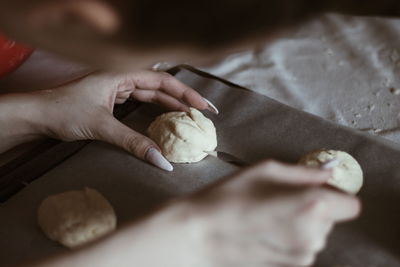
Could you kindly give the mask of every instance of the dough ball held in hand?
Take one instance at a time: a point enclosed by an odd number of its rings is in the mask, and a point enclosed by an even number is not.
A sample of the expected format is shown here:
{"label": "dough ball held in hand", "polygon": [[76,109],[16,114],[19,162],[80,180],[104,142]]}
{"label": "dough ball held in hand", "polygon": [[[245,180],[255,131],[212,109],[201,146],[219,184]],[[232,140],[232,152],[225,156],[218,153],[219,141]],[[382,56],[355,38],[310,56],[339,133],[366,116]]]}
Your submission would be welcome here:
{"label": "dough ball held in hand", "polygon": [[190,112],[171,112],[160,115],[151,124],[148,129],[149,136],[160,146],[165,157],[170,161],[176,163],[188,163],[197,162],[209,155],[203,151],[214,151],[217,145],[217,141],[216,130],[212,121],[204,116],[201,112],[193,108],[190,108]]}
{"label": "dough ball held in hand", "polygon": [[38,210],[38,221],[39,225],[49,239],[57,241],[66,247],[73,248],[85,244],[111,232],[116,229],[116,215],[110,203],[97,191],[89,188],[82,190],[70,191],[50,196],[42,202]]}
{"label": "dough ball held in hand", "polygon": [[300,160],[300,164],[316,167],[321,167],[325,163],[329,161],[334,160],[332,168],[332,176],[327,183],[339,189],[349,193],[356,194],[361,189],[363,182],[363,173],[361,167],[357,161],[351,155],[347,153],[342,151],[332,150],[321,150],[305,154]]}

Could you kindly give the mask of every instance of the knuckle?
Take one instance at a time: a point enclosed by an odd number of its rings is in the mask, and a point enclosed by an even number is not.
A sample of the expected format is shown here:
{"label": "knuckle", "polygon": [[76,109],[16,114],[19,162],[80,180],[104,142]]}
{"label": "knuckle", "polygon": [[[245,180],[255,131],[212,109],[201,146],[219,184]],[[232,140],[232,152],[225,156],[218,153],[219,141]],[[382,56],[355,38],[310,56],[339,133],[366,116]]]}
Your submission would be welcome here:
{"label": "knuckle", "polygon": [[138,137],[133,135],[129,135],[124,138],[122,142],[123,146],[127,148],[132,151],[135,151],[137,148],[137,144],[139,143],[139,139]]}
{"label": "knuckle", "polygon": [[166,72],[160,72],[159,74],[161,85],[162,86],[171,82],[172,78],[173,79],[175,78],[170,74]]}
{"label": "knuckle", "polygon": [[155,103],[157,103],[159,100],[159,94],[158,96],[157,91],[152,91],[150,94],[149,99],[150,97],[150,102]]}
{"label": "knuckle", "polygon": [[148,148],[152,145],[146,138],[141,138],[143,137],[132,135],[128,135],[130,136],[125,137],[122,142],[123,146],[124,147],[129,151],[135,155],[141,158],[143,158]]}
{"label": "knuckle", "polygon": [[173,77],[172,75],[167,72],[161,72],[159,73],[161,77],[165,79],[169,79]]}

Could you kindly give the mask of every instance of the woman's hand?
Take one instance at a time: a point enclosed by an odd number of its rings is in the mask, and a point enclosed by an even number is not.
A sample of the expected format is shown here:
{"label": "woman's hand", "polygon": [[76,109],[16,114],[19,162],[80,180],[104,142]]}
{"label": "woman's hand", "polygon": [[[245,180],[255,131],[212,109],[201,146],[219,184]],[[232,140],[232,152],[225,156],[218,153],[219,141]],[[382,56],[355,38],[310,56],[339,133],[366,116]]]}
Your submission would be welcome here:
{"label": "woman's hand", "polygon": [[202,110],[207,109],[216,112],[218,111],[214,108],[193,89],[185,85],[165,72],[139,71],[131,74],[109,74],[103,73],[93,74],[74,82],[52,90],[45,90],[27,94],[8,95],[3,97],[5,103],[14,99],[21,99],[33,107],[29,110],[25,108],[28,123],[36,126],[30,128],[33,135],[44,135],[67,141],[88,139],[104,141],[119,146],[139,158],[146,160],[163,169],[171,171],[173,166],[161,155],[159,147],[150,139],[134,131],[114,118],[112,114],[114,104],[124,103],[129,97],[141,101],[159,104],[171,110],[187,111],[189,106]]}
{"label": "woman's hand", "polygon": [[334,224],[354,218],[360,213],[360,203],[355,197],[320,187],[331,175],[330,171],[325,171],[297,166],[292,166],[272,161],[267,161],[258,165],[238,173],[224,183],[209,189],[187,200],[190,209],[199,214],[195,215],[201,222],[203,232],[206,241],[202,247],[213,266],[223,267],[242,266],[308,266],[313,263],[318,252],[324,248],[327,237]]}
{"label": "woman's hand", "polygon": [[308,266],[313,263],[319,251],[324,248],[328,234],[336,223],[356,218],[360,211],[360,203],[356,197],[321,187],[330,176],[330,171],[288,165],[272,161],[267,161],[240,172],[196,194],[171,203],[151,216],[123,229],[106,239],[70,255],[48,261],[49,266],[101,266],[192,267],[253,267]]}

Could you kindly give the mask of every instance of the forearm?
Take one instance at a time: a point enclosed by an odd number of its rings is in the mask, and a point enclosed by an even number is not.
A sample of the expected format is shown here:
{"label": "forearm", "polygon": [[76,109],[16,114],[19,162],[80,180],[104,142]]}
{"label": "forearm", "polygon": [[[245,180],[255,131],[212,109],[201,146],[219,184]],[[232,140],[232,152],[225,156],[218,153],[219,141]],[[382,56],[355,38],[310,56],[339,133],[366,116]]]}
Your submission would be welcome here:
{"label": "forearm", "polygon": [[87,247],[77,250],[43,261],[19,266],[22,267],[26,266],[55,267],[83,266],[112,267],[137,266],[156,267],[177,267],[181,266],[202,267],[210,266],[205,261],[204,255],[200,245],[200,235],[198,226],[199,222],[192,218],[188,218],[186,208],[180,205],[176,205],[162,210],[150,216],[138,223],[126,227],[102,240]]}
{"label": "forearm", "polygon": [[31,94],[5,94],[0,96],[0,153],[5,151],[17,145],[37,139],[41,137],[40,126],[38,123],[41,109],[36,100],[36,97]]}
{"label": "forearm", "polygon": [[94,71],[87,67],[65,60],[45,51],[39,50],[35,50],[29,58],[20,66],[16,70],[2,78],[0,81],[0,91],[5,92],[26,92],[29,87],[29,91],[46,89],[49,88],[54,88],[78,79],[87,75]]}

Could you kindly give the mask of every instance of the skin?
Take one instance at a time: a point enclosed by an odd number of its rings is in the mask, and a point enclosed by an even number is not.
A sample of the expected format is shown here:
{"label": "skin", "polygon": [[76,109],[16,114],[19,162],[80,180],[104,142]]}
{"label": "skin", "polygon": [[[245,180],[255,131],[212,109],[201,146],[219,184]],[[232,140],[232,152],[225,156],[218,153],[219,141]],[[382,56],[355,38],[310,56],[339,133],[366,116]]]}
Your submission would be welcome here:
{"label": "skin", "polygon": [[153,141],[122,124],[112,116],[113,105],[124,103],[128,98],[150,103],[156,103],[172,110],[188,111],[188,105],[201,110],[206,109],[208,106],[197,92],[180,82],[169,74],[162,72],[138,71],[131,74],[96,73],[55,89],[36,91],[31,93],[7,94],[0,96],[0,125],[4,125],[4,130],[0,132],[0,151],[5,151],[18,144],[47,136],[67,141],[90,139],[104,141],[121,147],[139,158],[144,159],[149,148],[153,147],[160,150]]}
{"label": "skin", "polygon": [[269,266],[273,267],[284,266],[307,266],[313,263],[317,253],[324,248],[327,236],[334,224],[355,218],[360,210],[360,203],[355,197],[319,187],[330,177],[331,172],[279,163],[274,161],[266,161],[228,177],[223,181],[189,197],[173,201],[133,225],[129,225],[101,241],[75,251],[43,261],[19,266],[50,266],[54,267],[79,266],[143,266],[156,267],[161,266],[170,267],[191,266],[196,267]]}
{"label": "skin", "polygon": [[83,77],[94,72],[95,69],[88,67],[84,65],[69,61],[63,58],[39,49],[35,49],[31,55],[22,65],[12,72],[0,79],[0,93],[11,93],[29,91],[48,89],[53,89]]}
{"label": "skin", "polygon": [[[179,12],[179,1],[155,2],[147,9],[137,9],[138,16],[124,14],[126,1],[79,0],[73,1],[51,0],[32,1],[24,0],[0,1],[0,30],[12,38],[53,52],[73,61],[78,61],[96,70],[105,68],[108,72],[98,72],[67,84],[33,93],[0,95],[0,152],[20,143],[47,136],[68,140],[93,139],[105,141],[117,145],[144,160],[146,148],[152,146],[158,149],[152,141],[117,122],[111,115],[113,105],[131,98],[163,105],[174,110],[186,110],[189,105],[204,110],[207,104],[196,92],[166,74],[142,71],[158,61],[189,62],[197,65],[210,59],[214,60],[223,54],[245,48],[258,42],[264,42],[281,31],[320,12],[329,11],[366,15],[400,15],[398,0],[336,1],[261,1],[261,8],[255,8],[252,1],[221,1],[222,5],[205,5]],[[268,161],[233,175],[197,194],[168,204],[141,220],[125,227],[107,238],[79,250],[36,262],[37,266],[269,266],[309,266],[324,246],[328,234],[336,223],[355,218],[361,209],[357,198],[320,187],[329,177],[329,171],[310,169]],[[158,257],[147,257],[150,250]],[[245,19],[239,19],[244,14],[251,14]],[[126,74],[116,74],[108,71],[118,71]],[[205,19],[197,14],[208,14]],[[33,262],[21,266],[34,266]],[[135,4],[147,2],[129,1]]]}

